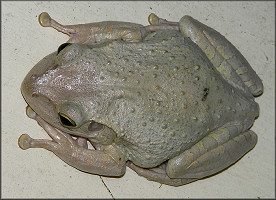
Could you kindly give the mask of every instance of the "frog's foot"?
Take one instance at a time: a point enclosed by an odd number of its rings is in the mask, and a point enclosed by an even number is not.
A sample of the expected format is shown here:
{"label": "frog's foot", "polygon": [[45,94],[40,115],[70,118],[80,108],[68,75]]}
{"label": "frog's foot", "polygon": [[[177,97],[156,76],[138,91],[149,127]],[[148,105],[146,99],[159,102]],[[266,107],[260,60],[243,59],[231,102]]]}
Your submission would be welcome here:
{"label": "frog's foot", "polygon": [[160,18],[156,15],[153,13],[151,13],[148,18],[150,25],[144,27],[145,29],[145,34],[142,36],[145,37],[146,35],[146,34],[162,30],[172,30],[179,31],[179,23],[177,22],[171,22],[164,19]]}
{"label": "frog's foot", "polygon": [[165,19],[159,18],[156,14],[152,13],[148,16],[148,20],[151,25],[158,25],[165,24],[173,26],[178,26],[179,24],[178,22],[174,22],[168,21]]}
{"label": "frog's foot", "polygon": [[32,139],[29,135],[25,134],[21,135],[18,140],[18,144],[21,149],[25,150],[29,148],[43,148],[53,152],[55,154],[68,164],[82,171],[95,174],[107,176],[121,176],[125,171],[125,160],[123,155],[113,147],[111,145],[107,147],[105,151],[87,149],[87,143],[86,139],[82,138],[78,138],[76,142],[70,135],[57,129],[49,124],[41,118],[30,109],[27,109],[28,114],[39,123],[40,126],[48,133],[52,140],[42,139]]}
{"label": "frog's foot", "polygon": [[46,27],[51,27],[57,30],[70,36],[70,37],[74,34],[76,34],[76,29],[72,27],[68,26],[62,25],[51,18],[49,14],[45,12],[44,12],[39,15],[38,20],[41,26]]}
{"label": "frog's foot", "polygon": [[167,175],[165,170],[166,168],[166,163],[163,164],[158,167],[148,169],[142,168],[136,165],[129,161],[127,162],[127,166],[133,170],[140,176],[142,176],[146,178],[151,181],[160,182],[158,183],[174,186],[179,186],[187,184],[197,180],[198,179],[190,178],[171,178]]}
{"label": "frog's foot", "polygon": [[221,128],[217,130],[212,132],[197,143],[189,149],[185,150],[183,153],[176,157],[169,160],[166,169],[167,175],[172,178],[195,178],[200,179],[214,174],[226,168],[238,160],[246,153],[254,147],[257,141],[257,135],[252,131],[248,130],[242,133],[239,132],[242,131],[243,127],[234,125],[225,128]]}
{"label": "frog's foot", "polygon": [[200,47],[214,66],[229,83],[235,87],[238,88],[247,94],[255,96],[262,94],[263,90],[263,86],[262,81],[247,61],[239,51],[223,36],[218,32],[211,28],[203,24],[189,16],[183,16],[179,22],[180,32],[191,39],[195,43]]}

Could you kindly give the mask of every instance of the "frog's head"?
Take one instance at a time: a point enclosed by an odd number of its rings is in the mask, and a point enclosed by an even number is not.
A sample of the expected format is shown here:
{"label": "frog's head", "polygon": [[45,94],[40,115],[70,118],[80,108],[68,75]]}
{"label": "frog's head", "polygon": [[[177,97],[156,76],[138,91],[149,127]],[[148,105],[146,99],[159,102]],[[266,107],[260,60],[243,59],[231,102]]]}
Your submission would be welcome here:
{"label": "frog's head", "polygon": [[104,124],[100,119],[99,113],[103,114],[101,105],[106,103],[102,94],[100,72],[90,62],[91,59],[86,60],[87,56],[83,51],[88,50],[84,45],[72,44],[65,43],[59,47],[58,51],[47,56],[34,66],[25,78],[21,86],[21,91],[25,100],[35,113],[51,125],[58,129],[73,135],[87,137],[96,142],[103,143],[109,143],[112,138],[108,135],[115,135],[114,131]]}

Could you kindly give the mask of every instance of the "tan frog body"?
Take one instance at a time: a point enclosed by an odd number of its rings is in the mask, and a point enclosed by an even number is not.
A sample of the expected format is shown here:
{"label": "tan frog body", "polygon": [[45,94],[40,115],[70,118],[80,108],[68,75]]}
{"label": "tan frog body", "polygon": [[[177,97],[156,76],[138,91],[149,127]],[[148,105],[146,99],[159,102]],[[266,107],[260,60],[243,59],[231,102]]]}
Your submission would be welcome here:
{"label": "tan frog body", "polygon": [[[42,13],[39,17],[39,21],[42,26],[50,26],[70,36],[69,42],[61,45],[58,50],[42,59],[26,76],[21,87],[22,94],[27,103],[27,115],[37,121],[53,139],[33,139],[25,134],[21,135],[18,142],[21,149],[36,148],[44,148],[51,151],[70,165],[82,171],[105,176],[122,176],[127,165],[140,175],[157,182],[175,186],[183,185],[221,171],[235,162],[256,145],[257,135],[249,129],[259,113],[259,108],[253,97],[262,94],[263,88],[261,80],[238,50],[218,32],[188,16],[184,16],[179,22],[169,22],[152,14],[148,17],[151,25],[146,26],[124,22],[102,22],[87,24],[64,26],[51,19],[47,13]],[[88,140],[95,149],[88,148]],[[77,136],[76,140],[70,136]]]}

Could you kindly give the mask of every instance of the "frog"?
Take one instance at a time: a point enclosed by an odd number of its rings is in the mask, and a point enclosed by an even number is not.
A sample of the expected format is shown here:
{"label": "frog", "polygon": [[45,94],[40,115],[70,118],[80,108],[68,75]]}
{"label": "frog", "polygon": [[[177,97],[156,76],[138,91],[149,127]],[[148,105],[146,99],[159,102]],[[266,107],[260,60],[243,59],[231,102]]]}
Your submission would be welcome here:
{"label": "frog", "polygon": [[21,93],[27,104],[26,113],[28,117],[35,120],[52,139],[33,139],[27,134],[22,134],[18,140],[19,147],[24,150],[31,148],[42,148],[52,152],[69,165],[81,171],[96,175],[111,177],[122,177],[128,167],[147,180],[175,187],[187,184],[221,172],[238,161],[248,152],[253,149],[257,142],[257,134],[250,130],[261,109],[254,99],[263,93],[263,84],[260,78],[237,48],[220,33],[188,15],[184,15],[179,22],[168,21],[152,13],[148,16],[149,25],[143,25],[130,22],[114,21],[106,21],[72,25],[63,25],[52,19],[48,13],[44,12],[39,15],[38,20],[41,26],[53,28],[69,36],[69,40],[59,46],[57,50],[42,59],[31,69],[22,82]]}

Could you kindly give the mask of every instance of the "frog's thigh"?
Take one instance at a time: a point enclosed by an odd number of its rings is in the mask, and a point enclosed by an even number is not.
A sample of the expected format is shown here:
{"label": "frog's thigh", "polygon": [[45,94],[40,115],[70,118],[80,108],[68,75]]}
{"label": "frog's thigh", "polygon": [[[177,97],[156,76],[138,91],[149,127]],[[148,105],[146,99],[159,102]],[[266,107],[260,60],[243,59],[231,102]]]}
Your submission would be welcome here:
{"label": "frog's thigh", "polygon": [[188,37],[201,48],[208,58],[216,68],[229,83],[247,92],[248,92],[248,88],[251,93],[255,96],[260,95],[263,90],[263,85],[261,80],[244,57],[227,39],[218,32],[211,28],[203,24],[189,16],[183,16],[179,23],[181,33]]}
{"label": "frog's thigh", "polygon": [[248,130],[240,134],[239,133],[239,127],[235,126],[231,126],[233,127],[221,128],[213,132],[212,132],[197,143],[189,149],[185,151],[180,155],[174,158],[169,160],[166,169],[167,175],[171,178],[197,178],[199,179],[211,175],[220,171],[224,169],[235,162],[240,158],[246,153],[254,147],[257,141],[257,135],[252,131]]}

